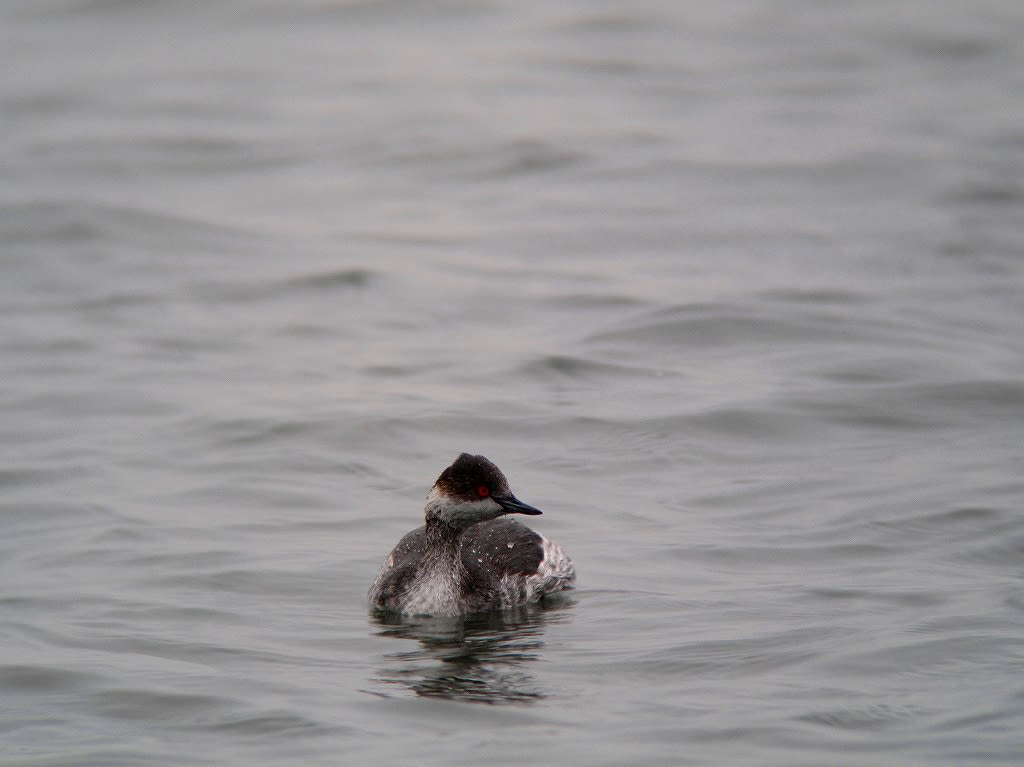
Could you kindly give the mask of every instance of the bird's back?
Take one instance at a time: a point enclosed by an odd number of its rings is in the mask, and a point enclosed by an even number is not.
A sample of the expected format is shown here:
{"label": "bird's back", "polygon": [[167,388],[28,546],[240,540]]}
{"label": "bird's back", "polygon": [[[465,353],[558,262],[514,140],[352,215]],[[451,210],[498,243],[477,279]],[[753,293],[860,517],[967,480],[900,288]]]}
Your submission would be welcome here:
{"label": "bird's back", "polygon": [[[460,582],[461,594],[452,595],[461,602],[453,612],[466,612],[505,607],[538,600],[545,595],[570,587],[575,578],[575,570],[570,560],[558,546],[524,525],[505,517],[475,524],[464,531],[460,540],[460,556],[465,572]],[[374,606],[385,609],[402,609],[404,599],[422,572],[420,565],[427,551],[426,526],[421,526],[403,537],[389,556],[370,589],[369,600]]]}

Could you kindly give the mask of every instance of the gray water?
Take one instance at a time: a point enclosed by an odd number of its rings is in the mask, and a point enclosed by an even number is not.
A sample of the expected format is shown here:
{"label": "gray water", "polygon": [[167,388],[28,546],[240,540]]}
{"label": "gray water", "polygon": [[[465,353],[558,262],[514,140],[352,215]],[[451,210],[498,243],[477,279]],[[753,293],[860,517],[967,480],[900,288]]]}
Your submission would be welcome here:
{"label": "gray water", "polygon": [[[858,3],[758,0],[700,3],[7,1],[0,8],[0,764],[11,765],[489,764],[692,765],[944,765],[1024,763],[1024,6],[1017,1]],[[579,566],[579,589],[546,608],[448,621],[379,619],[367,614],[364,591],[393,543],[421,520],[423,498],[436,476],[461,450],[483,453],[504,469],[519,497],[546,511],[530,523],[565,547]]]}

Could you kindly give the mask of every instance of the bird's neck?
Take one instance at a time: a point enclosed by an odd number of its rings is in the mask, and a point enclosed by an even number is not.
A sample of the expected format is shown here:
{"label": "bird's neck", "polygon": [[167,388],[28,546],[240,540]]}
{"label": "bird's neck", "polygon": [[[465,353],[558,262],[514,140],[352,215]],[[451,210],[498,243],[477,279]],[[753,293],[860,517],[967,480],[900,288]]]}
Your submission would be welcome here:
{"label": "bird's neck", "polygon": [[461,542],[463,530],[454,527],[441,520],[427,516],[425,533],[427,546],[426,551],[427,556],[435,555],[438,559],[448,561],[459,559]]}
{"label": "bird's neck", "polygon": [[407,596],[405,608],[410,612],[437,615],[456,615],[461,611],[460,602],[468,572],[462,562],[460,549],[462,532],[440,521],[428,519],[426,527],[426,545],[413,587]]}

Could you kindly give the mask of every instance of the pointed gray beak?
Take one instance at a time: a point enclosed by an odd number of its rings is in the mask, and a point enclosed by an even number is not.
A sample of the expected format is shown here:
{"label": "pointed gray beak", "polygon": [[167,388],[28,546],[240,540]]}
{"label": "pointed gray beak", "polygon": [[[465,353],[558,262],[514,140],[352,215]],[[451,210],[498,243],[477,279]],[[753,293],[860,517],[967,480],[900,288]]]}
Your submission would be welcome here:
{"label": "pointed gray beak", "polygon": [[515,513],[527,515],[539,515],[543,513],[540,510],[521,501],[510,493],[503,496],[495,495],[491,495],[492,499],[496,502],[509,514]]}

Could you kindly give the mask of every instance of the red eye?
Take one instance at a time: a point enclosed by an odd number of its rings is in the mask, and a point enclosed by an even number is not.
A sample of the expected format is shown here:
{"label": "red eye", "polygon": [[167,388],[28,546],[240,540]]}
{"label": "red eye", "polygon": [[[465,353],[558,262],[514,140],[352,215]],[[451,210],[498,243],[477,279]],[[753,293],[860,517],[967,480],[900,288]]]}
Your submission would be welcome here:
{"label": "red eye", "polygon": [[490,493],[489,488],[485,485],[480,485],[477,489],[477,493],[480,498],[486,498]]}

